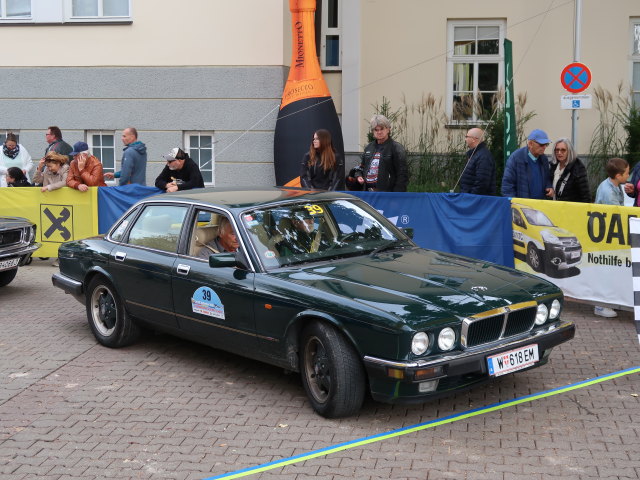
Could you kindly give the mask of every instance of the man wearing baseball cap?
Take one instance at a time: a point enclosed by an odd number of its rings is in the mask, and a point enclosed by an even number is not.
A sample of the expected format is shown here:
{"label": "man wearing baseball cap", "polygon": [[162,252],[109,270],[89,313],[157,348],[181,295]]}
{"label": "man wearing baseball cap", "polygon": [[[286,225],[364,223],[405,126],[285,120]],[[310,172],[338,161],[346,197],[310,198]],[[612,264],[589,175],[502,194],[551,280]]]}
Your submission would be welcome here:
{"label": "man wearing baseball cap", "polygon": [[106,186],[104,179],[103,168],[99,159],[92,155],[86,142],[75,142],[72,152],[68,154],[73,160],[70,165],[67,177],[67,186],[83,192],[87,191],[90,186]]}
{"label": "man wearing baseball cap", "polygon": [[195,188],[204,188],[204,183],[203,178],[198,166],[181,148],[173,148],[169,153],[163,156],[167,164],[155,181],[155,186],[167,192],[174,192],[180,190],[187,190]]}
{"label": "man wearing baseball cap", "polygon": [[546,133],[539,129],[535,129],[528,135],[527,145],[513,152],[507,161],[502,182],[502,195],[508,197],[529,198],[536,199],[553,198],[553,191],[548,159],[544,152],[551,141]]}

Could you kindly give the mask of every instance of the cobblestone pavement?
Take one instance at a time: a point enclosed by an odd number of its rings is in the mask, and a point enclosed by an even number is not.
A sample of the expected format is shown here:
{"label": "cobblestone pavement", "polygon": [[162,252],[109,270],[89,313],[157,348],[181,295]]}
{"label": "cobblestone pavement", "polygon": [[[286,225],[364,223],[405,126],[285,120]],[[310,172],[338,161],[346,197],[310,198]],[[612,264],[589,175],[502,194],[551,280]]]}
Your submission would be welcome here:
{"label": "cobblestone pavement", "polygon": [[[279,369],[165,335],[155,335],[125,349],[113,350],[98,345],[90,333],[83,306],[51,285],[52,262],[35,259],[30,266],[21,268],[14,282],[0,291],[0,478],[8,480],[34,479],[202,479],[296,455],[566,385],[640,365],[640,353],[631,313],[623,312],[616,320],[594,317],[590,306],[568,302],[564,314],[578,324],[576,339],[555,349],[549,365],[506,377],[464,393],[418,406],[391,406],[367,400],[359,416],[329,421],[314,414],[307,401],[298,375],[285,374]],[[265,479],[537,479],[550,478],[567,479],[640,478],[640,375],[633,374],[564,393],[246,477]]]}

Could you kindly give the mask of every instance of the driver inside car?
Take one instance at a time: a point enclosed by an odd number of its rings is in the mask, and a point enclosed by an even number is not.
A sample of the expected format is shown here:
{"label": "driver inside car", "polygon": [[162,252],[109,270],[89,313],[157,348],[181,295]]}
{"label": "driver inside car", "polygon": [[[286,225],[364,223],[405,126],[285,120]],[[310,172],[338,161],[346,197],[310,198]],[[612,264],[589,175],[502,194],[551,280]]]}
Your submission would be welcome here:
{"label": "driver inside car", "polygon": [[292,212],[291,217],[283,217],[279,223],[279,230],[282,235],[282,240],[276,246],[280,256],[287,256],[292,254],[313,253],[328,248],[329,244],[323,237],[321,226],[324,218],[320,217],[318,223],[312,214],[306,209],[300,209]]}

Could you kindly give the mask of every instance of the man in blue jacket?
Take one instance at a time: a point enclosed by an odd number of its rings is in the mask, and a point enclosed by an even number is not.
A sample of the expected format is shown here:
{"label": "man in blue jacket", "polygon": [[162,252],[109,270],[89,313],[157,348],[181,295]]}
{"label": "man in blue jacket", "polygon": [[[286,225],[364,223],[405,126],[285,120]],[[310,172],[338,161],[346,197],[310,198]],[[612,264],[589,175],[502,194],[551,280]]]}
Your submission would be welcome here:
{"label": "man in blue jacket", "polygon": [[110,179],[119,178],[119,185],[126,185],[132,183],[146,185],[146,168],[147,158],[146,145],[137,139],[138,135],[137,131],[134,127],[130,127],[123,130],[122,137],[122,141],[125,146],[123,152],[120,171],[113,173],[107,173],[103,176]]}
{"label": "man in blue jacket", "polygon": [[502,182],[502,195],[509,197],[527,198],[536,199],[553,198],[553,191],[548,159],[544,153],[551,141],[543,130],[535,129],[529,134],[526,146],[514,151],[508,159],[506,164]]}
{"label": "man in blue jacket", "polygon": [[488,149],[484,140],[484,131],[479,128],[472,128],[467,133],[465,137],[465,141],[469,149],[466,153],[468,160],[460,179],[460,192],[484,195],[495,195],[496,191],[496,170],[494,157]]}

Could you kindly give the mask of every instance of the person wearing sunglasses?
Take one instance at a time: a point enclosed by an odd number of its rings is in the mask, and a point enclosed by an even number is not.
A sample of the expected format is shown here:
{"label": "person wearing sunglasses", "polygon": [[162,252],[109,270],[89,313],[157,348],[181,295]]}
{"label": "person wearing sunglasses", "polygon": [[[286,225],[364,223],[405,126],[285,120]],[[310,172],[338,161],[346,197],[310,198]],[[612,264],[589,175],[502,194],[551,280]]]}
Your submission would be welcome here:
{"label": "person wearing sunglasses", "polygon": [[527,145],[513,152],[507,160],[502,181],[502,195],[508,197],[539,199],[553,198],[554,194],[551,178],[548,159],[544,152],[551,142],[544,130],[534,129],[527,138]]}
{"label": "person wearing sunglasses", "polygon": [[555,194],[553,200],[590,203],[592,200],[588,180],[588,176],[586,168],[583,163],[577,156],[570,140],[566,138],[561,138],[554,142],[550,164],[550,173]]}

